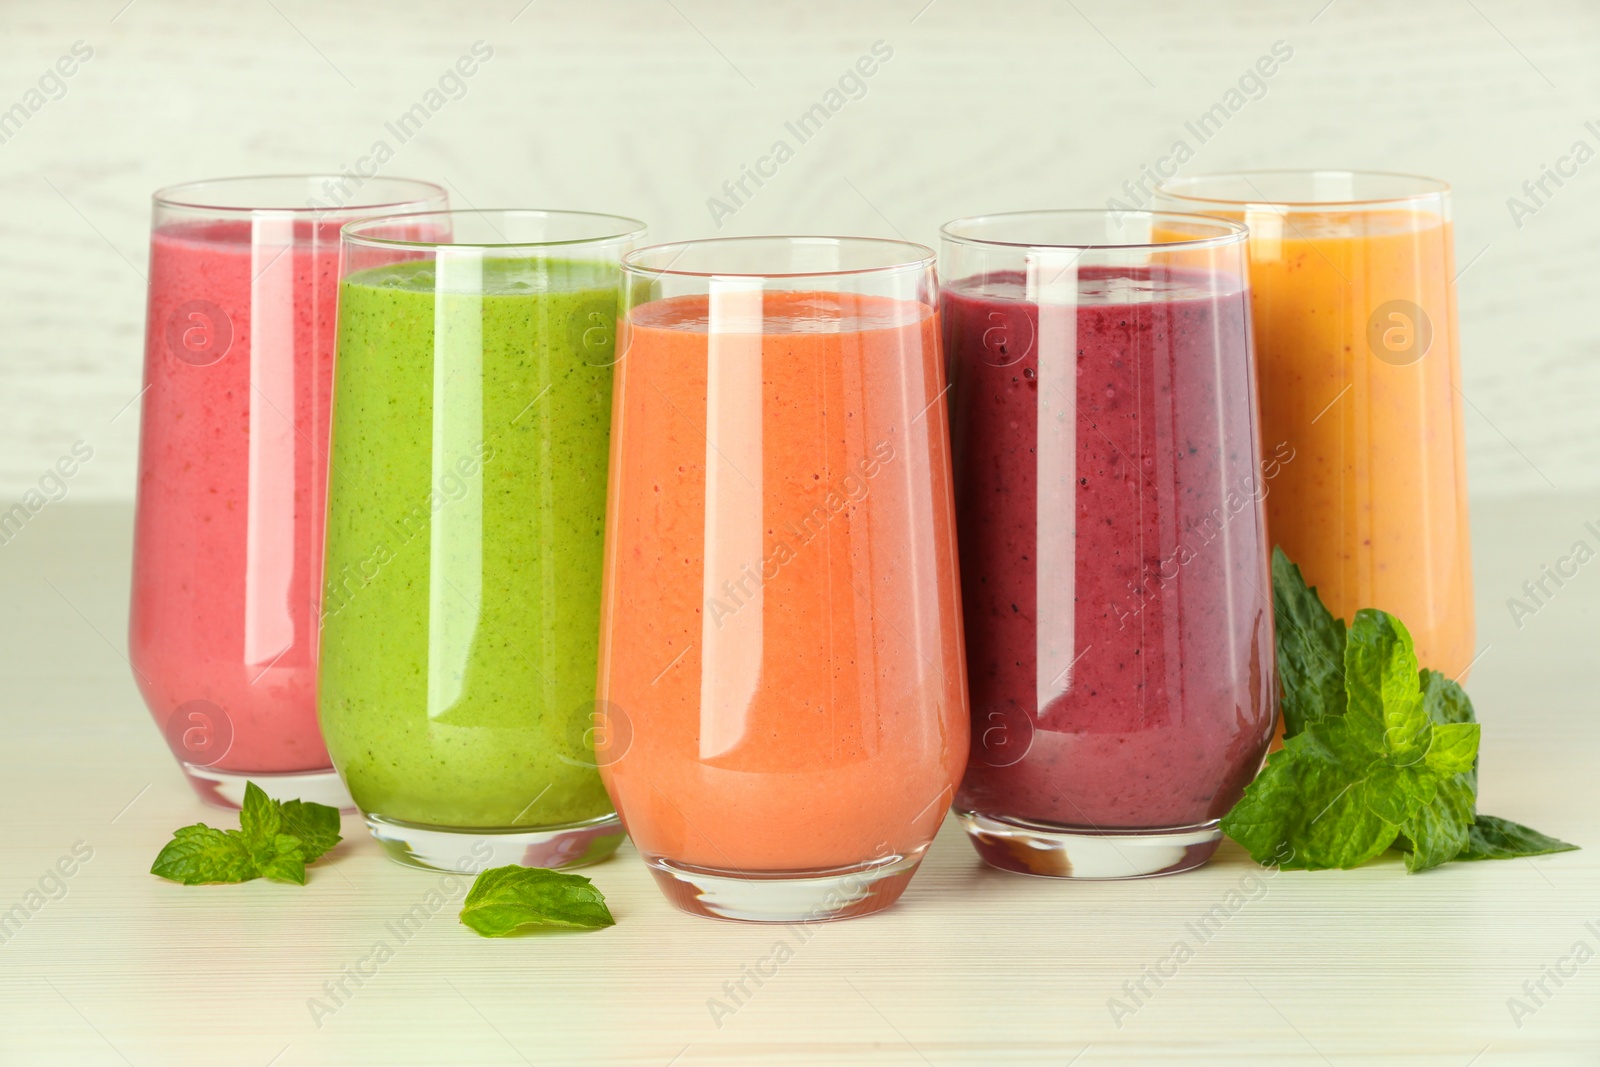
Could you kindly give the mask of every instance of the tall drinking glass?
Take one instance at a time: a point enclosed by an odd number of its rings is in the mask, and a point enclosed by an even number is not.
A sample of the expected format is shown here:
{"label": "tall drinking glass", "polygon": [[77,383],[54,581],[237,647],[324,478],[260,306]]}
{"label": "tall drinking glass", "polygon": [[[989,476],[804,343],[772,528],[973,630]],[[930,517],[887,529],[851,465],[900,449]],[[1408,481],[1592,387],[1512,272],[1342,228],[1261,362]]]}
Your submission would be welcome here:
{"label": "tall drinking glass", "polygon": [[761,237],[654,246],[627,257],[622,354],[617,366],[599,690],[601,771],[636,846],[669,899],[683,911],[723,918],[776,922],[845,918],[884,909],[900,896],[942,821],[966,757],[968,738],[945,406],[932,252],[920,245],[858,238]]}
{"label": "tall drinking glass", "polygon": [[1276,704],[1272,607],[1262,506],[1283,463],[1259,450],[1250,342],[1243,226],[1198,216],[1092,211],[1033,212],[962,219],[942,228],[943,325],[952,378],[951,411],[973,730],[972,754],[955,806],[976,849],[990,865],[1024,873],[1080,878],[1140,877],[1186,870],[1206,862],[1220,840],[1219,822],[1258,770],[1272,733]]}
{"label": "tall drinking glass", "polygon": [[447,194],[433,183],[388,178],[277,176],[205,181],[163,189],[154,195],[129,643],[130,659],[142,696],[197,793],[210,803],[238,807],[248,778],[276,795],[348,806],[350,800],[332,769],[316,720],[315,677],[340,226],[372,214],[443,207]]}
{"label": "tall drinking glass", "polygon": [[574,212],[472,211],[380,218],[345,227],[341,282],[320,690],[321,722],[333,760],[377,840],[401,863],[448,870],[475,865],[573,866],[602,859],[617,848],[623,833],[594,765],[592,727],[620,257],[644,231],[635,219]]}
{"label": "tall drinking glass", "polygon": [[1449,189],[1439,180],[1403,175],[1335,171],[1272,171],[1176,179],[1165,184],[1158,195],[1175,209],[1231,218],[1248,224],[1253,316],[1265,443],[1293,453],[1267,504],[1270,537],[1297,563],[1334,615],[1349,620],[1359,608],[1376,607],[1400,617],[1411,631],[1420,664],[1460,679],[1473,662],[1475,636]]}

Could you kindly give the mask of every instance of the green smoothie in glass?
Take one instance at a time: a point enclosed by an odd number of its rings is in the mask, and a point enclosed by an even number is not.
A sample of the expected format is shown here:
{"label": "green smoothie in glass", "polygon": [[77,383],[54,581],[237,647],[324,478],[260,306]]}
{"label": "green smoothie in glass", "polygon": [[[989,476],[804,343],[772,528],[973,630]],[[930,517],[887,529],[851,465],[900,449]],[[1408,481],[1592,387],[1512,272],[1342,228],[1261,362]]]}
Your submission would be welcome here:
{"label": "green smoothie in glass", "polygon": [[560,867],[604,858],[620,843],[621,829],[594,765],[592,729],[608,457],[617,272],[609,259],[571,259],[442,245],[431,258],[384,263],[351,272],[351,254],[340,286],[318,711],[333,760],[372,829],[396,859],[425,866],[454,868],[468,838],[483,838],[500,851],[495,861]]}

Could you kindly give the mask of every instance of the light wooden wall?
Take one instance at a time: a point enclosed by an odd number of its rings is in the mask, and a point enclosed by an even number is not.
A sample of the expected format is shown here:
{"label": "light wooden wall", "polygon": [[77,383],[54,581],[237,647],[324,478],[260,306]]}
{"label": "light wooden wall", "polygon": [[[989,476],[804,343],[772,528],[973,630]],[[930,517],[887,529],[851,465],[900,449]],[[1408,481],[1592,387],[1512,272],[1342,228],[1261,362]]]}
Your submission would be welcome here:
{"label": "light wooden wall", "polygon": [[[2,0],[0,13],[0,111],[17,102],[79,40],[94,53],[0,150],[0,390],[0,503],[10,504],[80,438],[96,453],[71,484],[83,499],[131,497],[138,407],[117,414],[139,390],[149,192],[166,183],[218,175],[334,169],[357,160],[448,66],[481,39],[494,55],[384,171],[448,180],[460,205],[574,207],[639,215],[661,240],[717,233],[707,200],[784,136],[796,153],[719,231],[897,234],[932,244],[938,223],[960,214],[1027,207],[1099,205],[1185,134],[1183,123],[1217,101],[1278,40],[1294,55],[1184,169],[1339,165],[1430,173],[1455,182],[1459,261],[1474,258],[1460,286],[1472,491],[1485,496],[1600,487],[1600,324],[1593,295],[1600,265],[1600,160],[1587,164],[1519,227],[1506,202],[1581,139],[1600,151],[1600,7],[1583,0],[1333,0],[1113,3],[1108,0],[875,0],[773,3],[667,0],[332,3],[303,0]],[[852,100],[803,146],[784,129],[879,40],[894,52]]]}

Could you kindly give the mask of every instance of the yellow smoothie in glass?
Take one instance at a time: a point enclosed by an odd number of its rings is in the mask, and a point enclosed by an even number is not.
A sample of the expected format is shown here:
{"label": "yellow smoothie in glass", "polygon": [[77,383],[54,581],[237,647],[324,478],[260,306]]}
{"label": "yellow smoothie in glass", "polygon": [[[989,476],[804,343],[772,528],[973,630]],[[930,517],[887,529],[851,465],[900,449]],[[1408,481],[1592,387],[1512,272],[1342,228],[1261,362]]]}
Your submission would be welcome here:
{"label": "yellow smoothie in glass", "polygon": [[1391,175],[1271,172],[1179,180],[1165,188],[1168,207],[1240,219],[1250,228],[1250,278],[1264,450],[1292,449],[1266,495],[1269,537],[1296,562],[1332,612],[1348,621],[1359,608],[1376,607],[1400,617],[1413,635],[1420,664],[1460,678],[1474,659],[1474,623],[1452,241],[1446,186],[1430,180]]}

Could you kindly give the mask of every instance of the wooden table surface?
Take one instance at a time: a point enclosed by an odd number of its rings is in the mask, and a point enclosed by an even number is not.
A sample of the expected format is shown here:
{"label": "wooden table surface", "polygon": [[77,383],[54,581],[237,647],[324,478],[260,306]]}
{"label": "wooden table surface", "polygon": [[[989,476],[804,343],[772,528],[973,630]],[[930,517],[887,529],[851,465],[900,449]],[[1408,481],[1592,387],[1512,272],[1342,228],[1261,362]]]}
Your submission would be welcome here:
{"label": "wooden table surface", "polygon": [[[900,905],[878,916],[799,931],[705,921],[671,910],[630,848],[589,872],[610,900],[619,925],[601,932],[491,941],[470,934],[447,905],[401,943],[388,926],[436,889],[437,877],[388,862],[353,817],[344,822],[348,838],[301,888],[268,883],[186,889],[148,875],[151,861],[174,827],[227,815],[202,807],[185,785],[137,696],[123,655],[131,509],[121,505],[52,504],[2,549],[0,797],[5,805],[0,911],[50,895],[0,945],[0,1063],[92,1065],[555,1064],[813,1064],[1408,1063],[1449,1067],[1600,1063],[1600,849],[1600,718],[1593,713],[1594,645],[1600,566],[1583,569],[1518,628],[1505,602],[1580,539],[1599,546],[1600,499],[1546,498],[1480,503],[1474,512],[1481,655],[1470,686],[1484,724],[1482,808],[1588,846],[1584,851],[1528,860],[1458,865],[1412,877],[1392,858],[1356,871],[1263,876],[1231,842],[1205,870],[1164,880],[1075,884],[1007,875],[984,868],[950,822]],[[1119,1019],[1109,1005],[1159,961],[1165,970],[1182,941],[1187,959]],[[1197,934],[1199,916],[1221,904],[1229,918]],[[342,978],[351,994],[337,1003],[324,988]],[[76,852],[71,878],[45,877]],[[1523,984],[1543,981],[1550,996],[1531,999]]]}

